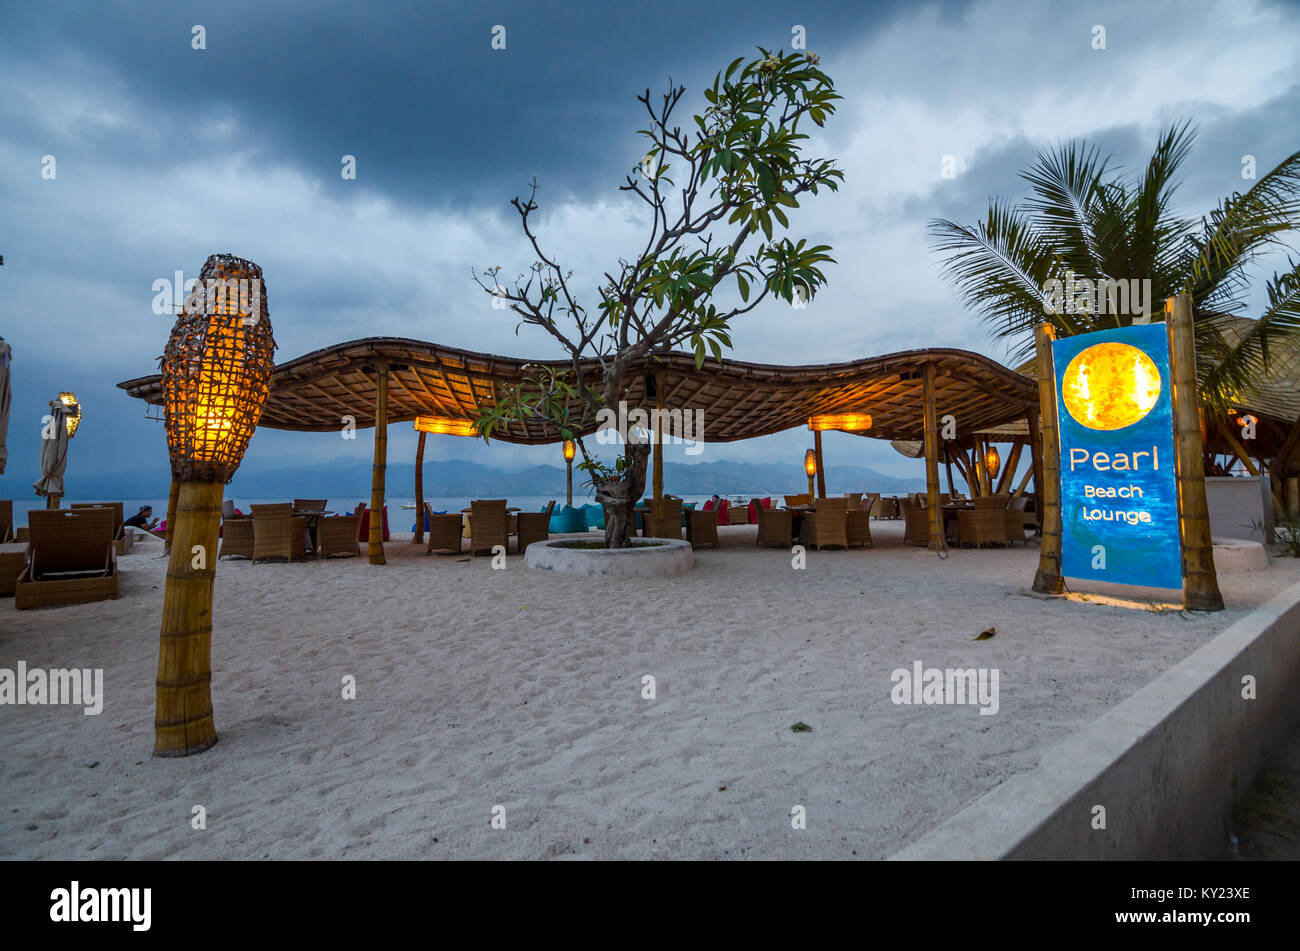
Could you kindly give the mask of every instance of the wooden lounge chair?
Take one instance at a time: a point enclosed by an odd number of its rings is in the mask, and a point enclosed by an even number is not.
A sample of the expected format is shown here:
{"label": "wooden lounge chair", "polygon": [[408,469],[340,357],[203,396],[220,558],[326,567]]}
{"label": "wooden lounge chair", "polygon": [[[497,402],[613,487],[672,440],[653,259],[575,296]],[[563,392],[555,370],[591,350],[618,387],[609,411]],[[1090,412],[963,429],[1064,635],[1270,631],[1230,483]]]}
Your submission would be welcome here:
{"label": "wooden lounge chair", "polygon": [[425,510],[428,525],[426,555],[435,552],[457,554],[461,552],[461,541],[463,534],[463,519],[460,513],[434,513],[429,502],[424,502]]}
{"label": "wooden lounge chair", "polygon": [[758,521],[758,529],[755,545],[782,547],[788,549],[793,545],[793,513],[787,510],[767,508],[760,505],[757,509]]}
{"label": "wooden lounge chair", "polygon": [[290,562],[295,558],[306,560],[305,538],[307,518],[293,516],[291,503],[251,505],[254,535],[253,562],[271,558],[284,558]]}
{"label": "wooden lounge chair", "polygon": [[930,538],[930,522],[928,509],[917,504],[914,498],[908,497],[901,500],[902,513],[905,521],[904,534],[904,545],[928,546]]}
{"label": "wooden lounge chair", "polygon": [[238,556],[252,560],[254,553],[254,529],[252,516],[239,516],[232,513],[223,519],[221,545],[219,556]]}
{"label": "wooden lounge chair", "polygon": [[835,499],[823,498],[818,500],[813,511],[805,516],[805,543],[807,547],[821,549],[828,546],[848,548],[848,541],[846,528],[848,499]]}
{"label": "wooden lounge chair", "polygon": [[28,526],[31,542],[26,564],[16,583],[15,608],[22,609],[83,603],[116,598],[118,594],[118,579],[113,545],[114,513],[110,508],[61,510],[35,510],[28,513]]}
{"label": "wooden lounge chair", "polygon": [[644,517],[644,537],[675,539],[682,539],[682,500],[666,496],[664,499],[648,499]]}
{"label": "wooden lounge chair", "polygon": [[13,541],[15,537],[13,529],[13,504],[12,500],[0,500],[0,544]]}
{"label": "wooden lounge chair", "polygon": [[537,541],[546,541],[549,537],[549,527],[551,515],[555,505],[555,501],[551,500],[543,512],[520,512],[516,517],[516,528],[518,552],[523,553],[529,545]]}
{"label": "wooden lounge chair", "polygon": [[105,508],[115,512],[115,527],[113,540],[115,553],[120,556],[126,553],[127,547],[123,528],[124,519],[123,515],[124,507],[122,502],[106,502],[102,503],[71,503],[70,509]]}
{"label": "wooden lounge chair", "polygon": [[495,546],[499,545],[508,550],[508,539],[507,500],[471,500],[470,527],[470,550],[472,555],[484,551],[490,552]]}
{"label": "wooden lounge chair", "polygon": [[712,545],[715,549],[719,547],[718,522],[720,513],[718,509],[708,510],[688,510],[687,515],[687,539],[694,549],[706,544]]}
{"label": "wooden lounge chair", "polygon": [[1008,542],[1006,519],[1008,498],[1004,496],[988,496],[972,499],[974,509],[959,511],[957,523],[957,543],[963,545],[969,544],[978,547],[988,544],[1007,546]]}
{"label": "wooden lounge chair", "polygon": [[870,530],[870,515],[868,510],[864,508],[850,508],[847,513],[846,526],[847,542],[848,546],[859,545],[866,547],[874,547],[873,541]]}
{"label": "wooden lounge chair", "polygon": [[326,558],[337,554],[355,556],[359,554],[358,531],[359,518],[355,515],[323,517],[317,521],[317,539],[316,552],[318,557]]}
{"label": "wooden lounge chair", "polygon": [[809,494],[803,494],[801,495],[788,495],[784,496],[784,501],[786,506],[807,505],[812,503],[812,496]]}

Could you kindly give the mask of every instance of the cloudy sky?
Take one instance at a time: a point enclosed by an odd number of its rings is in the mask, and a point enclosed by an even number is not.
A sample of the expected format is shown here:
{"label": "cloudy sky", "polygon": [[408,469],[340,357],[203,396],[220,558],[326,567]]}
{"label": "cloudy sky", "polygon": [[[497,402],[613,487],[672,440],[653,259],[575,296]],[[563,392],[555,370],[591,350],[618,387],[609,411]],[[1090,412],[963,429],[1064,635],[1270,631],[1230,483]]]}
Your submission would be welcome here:
{"label": "cloudy sky", "polygon": [[[805,311],[768,302],[733,328],[736,358],[786,363],[835,361],[924,346],[959,346],[1002,358],[1006,353],[942,283],[924,231],[927,218],[977,221],[991,196],[1021,195],[1019,172],[1041,148],[1074,136],[1096,140],[1123,165],[1143,162],[1161,126],[1186,117],[1200,132],[1177,199],[1183,212],[1204,215],[1221,196],[1243,189],[1242,156],[1254,155],[1261,173],[1295,150],[1300,126],[1300,8],[1278,2],[1132,2],[770,3],[764,2],[512,3],[168,2],[11,4],[0,39],[0,333],[14,348],[10,460],[0,497],[27,498],[38,471],[40,417],[57,390],[76,389],[87,417],[70,453],[69,493],[93,497],[87,474],[157,467],[165,490],[166,461],[163,430],[114,384],[155,370],[171,321],[152,312],[153,283],[178,271],[193,278],[210,252],[231,251],[263,266],[280,361],[344,340],[375,335],[405,336],[515,356],[555,356],[548,337],[492,310],[469,270],[499,263],[511,275],[530,263],[508,201],[538,175],[542,239],[587,290],[646,227],[637,204],[616,189],[641,155],[638,91],[685,83],[690,112],[716,71],[758,46],[788,49],[798,25],[845,99],[807,151],[837,159],[846,176],[841,192],[811,199],[791,218],[792,234],[834,246],[828,286]],[[370,457],[370,439],[260,431],[245,461],[260,468]],[[555,447],[519,447],[446,438],[432,440],[428,456],[506,465],[559,462]],[[793,431],[747,443],[717,445],[685,461],[801,459],[808,433]],[[849,461],[908,476],[919,466],[874,440],[827,433],[827,462]],[[392,426],[389,458],[412,459],[415,439],[406,424]],[[344,154],[356,156],[356,180],[339,175]],[[207,49],[193,49],[194,26],[203,26]],[[497,25],[505,27],[505,50],[491,48]],[[956,177],[941,175],[945,156],[955,159]],[[1105,49],[1093,48],[1097,26],[1105,29]]]}

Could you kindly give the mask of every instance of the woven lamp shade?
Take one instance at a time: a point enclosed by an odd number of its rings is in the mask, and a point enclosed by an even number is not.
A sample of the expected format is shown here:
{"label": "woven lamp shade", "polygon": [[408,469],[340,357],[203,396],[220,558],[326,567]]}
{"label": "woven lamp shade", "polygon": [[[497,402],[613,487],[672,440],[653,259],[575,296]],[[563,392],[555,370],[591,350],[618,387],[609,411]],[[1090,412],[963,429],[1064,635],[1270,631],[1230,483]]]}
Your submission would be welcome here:
{"label": "woven lamp shade", "polygon": [[65,421],[69,438],[74,437],[82,419],[82,410],[74,392],[60,392],[58,396],[60,401],[67,407],[69,411]]}
{"label": "woven lamp shade", "polygon": [[211,255],[202,268],[199,281],[174,325],[162,362],[166,427],[173,478],[184,481],[228,483],[236,471],[259,420],[269,392],[275,349],[261,269],[255,263],[227,254]]}

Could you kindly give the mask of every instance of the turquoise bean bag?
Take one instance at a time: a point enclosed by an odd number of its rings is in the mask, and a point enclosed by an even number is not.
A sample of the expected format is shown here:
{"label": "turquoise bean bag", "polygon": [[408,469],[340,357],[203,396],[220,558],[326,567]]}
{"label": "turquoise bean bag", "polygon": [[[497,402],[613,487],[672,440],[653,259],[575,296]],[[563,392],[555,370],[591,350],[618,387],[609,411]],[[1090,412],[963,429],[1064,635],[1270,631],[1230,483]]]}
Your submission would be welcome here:
{"label": "turquoise bean bag", "polygon": [[585,532],[587,528],[586,511],[581,507],[566,506],[559,507],[553,511],[550,522],[549,531],[555,534]]}
{"label": "turquoise bean bag", "polygon": [[597,504],[589,503],[582,507],[585,513],[586,525],[588,529],[604,530],[606,526],[603,506]]}

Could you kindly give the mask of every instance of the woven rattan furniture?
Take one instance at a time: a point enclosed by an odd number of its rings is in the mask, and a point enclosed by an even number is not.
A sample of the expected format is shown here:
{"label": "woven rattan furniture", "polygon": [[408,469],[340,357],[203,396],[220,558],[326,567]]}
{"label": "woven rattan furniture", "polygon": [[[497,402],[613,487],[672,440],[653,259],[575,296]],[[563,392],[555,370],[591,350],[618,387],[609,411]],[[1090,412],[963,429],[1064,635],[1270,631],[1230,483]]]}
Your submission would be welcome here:
{"label": "woven rattan furniture", "polygon": [[426,554],[431,554],[435,552],[456,554],[460,554],[463,525],[463,516],[458,513],[434,513],[430,503],[425,501],[424,505],[428,527]]}
{"label": "woven rattan furniture", "polygon": [[1028,538],[1025,531],[1027,525],[1032,527],[1035,523],[1033,517],[1026,510],[1028,500],[1027,496],[1018,496],[1009,501],[1005,514],[1005,525],[1009,544],[1018,541],[1028,544]]}
{"label": "woven rattan furniture", "polygon": [[325,558],[335,555],[355,556],[359,554],[358,535],[359,518],[355,515],[323,517],[317,521],[317,539],[316,552],[318,557]]}
{"label": "woven rattan furniture", "polygon": [[648,499],[643,520],[644,537],[682,539],[683,511],[681,499],[669,497],[662,499]]}
{"label": "woven rattan furniture", "polygon": [[327,499],[299,499],[295,498],[292,504],[292,509],[299,512],[306,511],[325,511],[328,501]]}
{"label": "woven rattan furniture", "polygon": [[860,508],[856,509],[850,508],[847,513],[846,526],[847,543],[849,546],[858,545],[865,547],[874,547],[870,529],[870,513],[865,509]]}
{"label": "woven rattan furniture", "polygon": [[900,499],[900,504],[905,522],[904,533],[904,545],[928,546],[930,537],[930,523],[928,510],[924,507],[918,505],[912,497]]}
{"label": "woven rattan furniture", "polygon": [[102,503],[71,503],[70,508],[74,509],[97,508],[107,508],[115,513],[114,547],[116,554],[120,556],[126,553],[127,547],[123,525],[124,519],[123,513],[124,507],[122,502],[104,502]]}
{"label": "woven rattan furniture", "polygon": [[27,543],[10,542],[11,543],[0,543],[0,596],[14,595],[17,581],[26,564],[29,547]]}
{"label": "woven rattan furniture", "polygon": [[803,494],[801,495],[788,495],[784,496],[784,501],[786,506],[806,505],[811,504],[813,500],[811,494]]}
{"label": "woven rattan furniture", "polygon": [[5,543],[14,540],[15,534],[13,528],[13,504],[12,500],[0,500],[0,543]]}
{"label": "woven rattan furniture", "polygon": [[17,581],[15,592],[15,608],[22,609],[83,603],[115,598],[119,595],[115,553],[113,549],[114,513],[108,508],[93,509],[35,510],[28,514],[28,527],[31,541],[27,562]]}
{"label": "woven rattan furniture", "polygon": [[855,492],[853,493],[844,493],[844,498],[848,500],[848,509],[851,511],[859,509],[862,507],[863,492]]}
{"label": "woven rattan furniture", "polygon": [[709,510],[688,510],[687,515],[687,539],[694,549],[706,544],[712,545],[715,549],[719,547],[718,525],[719,509]]}
{"label": "woven rattan furniture", "polygon": [[530,544],[539,541],[546,541],[549,537],[549,528],[551,515],[555,505],[555,501],[551,500],[543,512],[521,512],[515,515],[518,552],[523,553]]}
{"label": "woven rattan furniture", "polygon": [[222,520],[222,538],[219,556],[237,556],[252,559],[254,554],[254,529],[252,516],[237,516],[233,515]]}
{"label": "woven rattan furniture", "polygon": [[789,548],[793,545],[793,513],[787,510],[767,508],[758,505],[758,529],[755,545]]}
{"label": "woven rattan furniture", "polygon": [[254,539],[253,562],[271,558],[282,558],[291,561],[295,558],[306,559],[305,537],[307,518],[293,516],[291,503],[251,505]]}
{"label": "woven rattan furniture", "polygon": [[957,543],[961,545],[972,545],[979,547],[987,544],[1008,545],[1006,518],[1008,497],[1004,496],[977,497],[972,500],[973,509],[959,511],[957,522]]}
{"label": "woven rattan furniture", "polygon": [[881,499],[881,493],[875,492],[865,493],[863,507],[868,513],[870,517],[877,518],[881,518],[885,517],[885,506]]}
{"label": "woven rattan furniture", "polygon": [[508,533],[507,500],[471,500],[470,525],[470,550],[473,555],[483,551],[490,552],[495,546],[499,545],[508,550]]}
{"label": "woven rattan furniture", "polygon": [[817,501],[814,510],[805,515],[805,545],[819,549],[829,546],[848,548],[848,540],[846,528],[848,500],[843,498],[837,499],[822,498]]}

